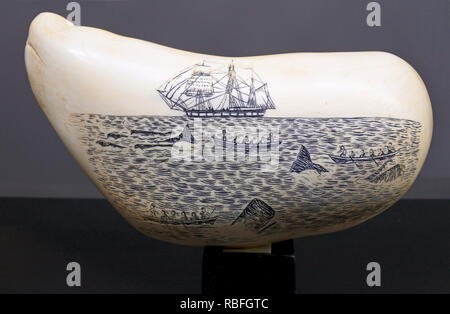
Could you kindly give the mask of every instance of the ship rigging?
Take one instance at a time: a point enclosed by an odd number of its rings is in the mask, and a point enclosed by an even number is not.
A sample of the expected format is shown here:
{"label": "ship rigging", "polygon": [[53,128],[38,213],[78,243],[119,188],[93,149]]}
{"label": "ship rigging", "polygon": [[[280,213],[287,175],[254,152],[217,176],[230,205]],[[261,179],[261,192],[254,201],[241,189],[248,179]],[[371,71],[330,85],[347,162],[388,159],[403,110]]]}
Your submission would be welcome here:
{"label": "ship rigging", "polygon": [[[162,98],[171,109],[184,111],[188,117],[263,117],[267,109],[276,109],[268,91],[267,84],[262,81],[252,68],[243,68],[238,70],[233,62],[213,68],[212,66],[203,61],[203,62],[190,67],[186,69],[174,77],[170,79],[157,90]],[[246,77],[241,76],[247,73]]]}

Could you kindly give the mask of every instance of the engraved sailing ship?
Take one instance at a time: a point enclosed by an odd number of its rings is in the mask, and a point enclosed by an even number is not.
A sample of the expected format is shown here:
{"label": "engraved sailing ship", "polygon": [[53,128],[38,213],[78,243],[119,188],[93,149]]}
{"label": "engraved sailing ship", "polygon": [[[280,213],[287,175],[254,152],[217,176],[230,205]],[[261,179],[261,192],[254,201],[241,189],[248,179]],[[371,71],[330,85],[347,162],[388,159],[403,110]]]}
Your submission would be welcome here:
{"label": "engraved sailing ship", "polygon": [[189,117],[198,117],[202,118],[215,117],[261,117],[265,115],[266,110],[276,109],[268,91],[267,83],[263,82],[253,70],[253,68],[241,68],[238,70],[232,60],[230,64],[213,67],[204,61],[188,68],[166,82],[157,90],[162,98],[171,109],[182,111]]}

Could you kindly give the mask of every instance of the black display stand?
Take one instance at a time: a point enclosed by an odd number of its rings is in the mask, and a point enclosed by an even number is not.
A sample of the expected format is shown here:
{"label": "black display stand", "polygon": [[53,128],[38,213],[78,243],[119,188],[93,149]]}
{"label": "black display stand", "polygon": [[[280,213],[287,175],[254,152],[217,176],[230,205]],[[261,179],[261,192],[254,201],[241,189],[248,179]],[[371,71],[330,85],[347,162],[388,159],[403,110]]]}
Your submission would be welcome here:
{"label": "black display stand", "polygon": [[272,244],[271,253],[235,252],[228,252],[222,247],[205,247],[203,255],[202,278],[202,294],[291,294],[295,293],[295,260],[293,239]]}

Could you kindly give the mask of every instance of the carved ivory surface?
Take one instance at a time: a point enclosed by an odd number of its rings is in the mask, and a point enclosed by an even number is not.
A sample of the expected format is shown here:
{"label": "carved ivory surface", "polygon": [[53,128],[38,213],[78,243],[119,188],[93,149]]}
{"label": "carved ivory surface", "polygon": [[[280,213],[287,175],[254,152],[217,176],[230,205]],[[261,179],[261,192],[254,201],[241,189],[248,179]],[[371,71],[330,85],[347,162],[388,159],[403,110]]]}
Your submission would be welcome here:
{"label": "carved ivory surface", "polygon": [[417,177],[427,154],[432,134],[432,114],[430,100],[424,84],[413,68],[400,58],[386,52],[296,53],[251,57],[229,57],[205,55],[178,50],[88,27],[76,26],[53,13],[41,13],[31,24],[25,51],[25,62],[31,86],[38,102],[67,148],[99,189],[121,214],[137,229],[154,238],[189,245],[220,245],[234,247],[249,247],[292,238],[341,230],[365,221],[386,209],[402,197]]}

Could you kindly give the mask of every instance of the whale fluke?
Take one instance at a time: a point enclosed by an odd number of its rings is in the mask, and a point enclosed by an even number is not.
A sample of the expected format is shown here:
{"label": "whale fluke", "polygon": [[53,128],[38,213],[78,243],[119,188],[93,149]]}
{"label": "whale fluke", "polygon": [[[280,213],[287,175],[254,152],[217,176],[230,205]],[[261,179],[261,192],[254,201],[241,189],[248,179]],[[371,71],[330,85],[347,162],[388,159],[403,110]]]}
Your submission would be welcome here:
{"label": "whale fluke", "polygon": [[293,172],[300,173],[306,170],[315,170],[320,174],[323,172],[328,172],[328,170],[322,166],[318,164],[312,162],[309,152],[305,146],[301,145],[301,147],[296,159],[293,163],[291,167],[290,172]]}
{"label": "whale fluke", "polygon": [[261,229],[275,216],[275,212],[268,204],[263,201],[256,198],[252,200],[235,220],[232,224],[233,225],[239,222],[243,223],[248,227],[255,229]]}

